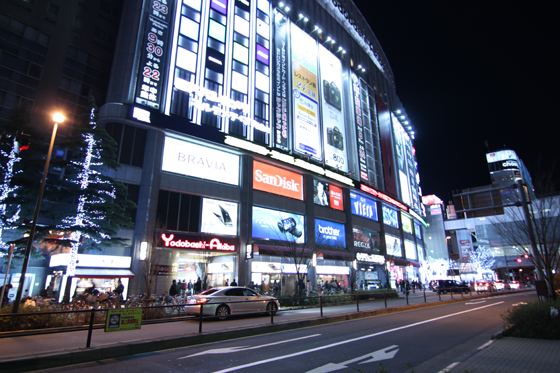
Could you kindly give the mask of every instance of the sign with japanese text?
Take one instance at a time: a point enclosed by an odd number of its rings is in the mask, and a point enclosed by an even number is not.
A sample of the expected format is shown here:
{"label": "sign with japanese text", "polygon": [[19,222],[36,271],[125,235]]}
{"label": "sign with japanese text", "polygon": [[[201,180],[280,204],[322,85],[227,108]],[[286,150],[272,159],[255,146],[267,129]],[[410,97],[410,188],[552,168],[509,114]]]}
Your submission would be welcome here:
{"label": "sign with japanese text", "polygon": [[108,309],[107,312],[105,328],[105,332],[123,331],[130,330],[141,329],[142,315],[142,308],[121,308],[117,309]]}

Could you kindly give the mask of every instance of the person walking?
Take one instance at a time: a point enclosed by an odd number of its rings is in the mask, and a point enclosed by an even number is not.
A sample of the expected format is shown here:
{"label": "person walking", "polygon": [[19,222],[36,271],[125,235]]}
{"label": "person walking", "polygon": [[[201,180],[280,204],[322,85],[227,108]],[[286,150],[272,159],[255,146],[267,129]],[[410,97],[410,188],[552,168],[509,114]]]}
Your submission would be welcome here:
{"label": "person walking", "polygon": [[231,283],[231,286],[238,286],[237,282],[235,281],[235,277]]}
{"label": "person walking", "polygon": [[176,296],[177,294],[177,281],[175,280],[173,280],[169,290],[169,296]]}
{"label": "person walking", "polygon": [[123,299],[124,286],[119,278],[118,283],[118,284],[114,291],[114,292],[117,296],[119,301],[122,301]]}
{"label": "person walking", "polygon": [[194,290],[195,294],[197,294],[201,292],[202,281],[201,280],[199,276],[195,284],[194,285]]}

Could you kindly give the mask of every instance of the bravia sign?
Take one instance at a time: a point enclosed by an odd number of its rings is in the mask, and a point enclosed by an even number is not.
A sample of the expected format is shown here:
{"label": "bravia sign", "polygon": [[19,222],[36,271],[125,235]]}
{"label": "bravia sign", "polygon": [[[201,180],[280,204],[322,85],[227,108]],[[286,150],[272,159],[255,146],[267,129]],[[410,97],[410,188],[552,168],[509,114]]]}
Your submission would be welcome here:
{"label": "bravia sign", "polygon": [[162,239],[164,248],[187,249],[199,250],[220,251],[231,252],[236,251],[236,245],[235,247],[236,240],[234,239],[211,237],[203,237],[191,235],[186,235],[174,233],[165,233],[160,234]]}
{"label": "bravia sign", "polygon": [[253,189],[259,190],[301,200],[303,200],[303,176],[299,174],[292,172],[260,162],[254,161],[253,164]]}
{"label": "bravia sign", "polygon": [[166,137],[162,165],[162,170],[175,173],[224,183],[234,185],[239,185],[239,156],[192,143],[168,137]]}

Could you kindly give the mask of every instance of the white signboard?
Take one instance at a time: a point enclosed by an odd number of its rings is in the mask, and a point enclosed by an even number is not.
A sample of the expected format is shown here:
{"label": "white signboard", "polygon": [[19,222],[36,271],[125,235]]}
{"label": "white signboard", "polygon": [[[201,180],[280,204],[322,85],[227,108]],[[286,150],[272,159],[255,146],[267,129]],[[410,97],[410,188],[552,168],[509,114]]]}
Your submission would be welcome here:
{"label": "white signboard", "polygon": [[165,141],[162,167],[162,171],[166,171],[178,174],[200,178],[224,183],[232,185],[239,185],[239,156],[230,153],[224,152],[189,142],[168,137],[166,137]]}
{"label": "white signboard", "polygon": [[201,231],[203,233],[207,233],[236,236],[237,234],[237,225],[238,213],[237,215],[238,208],[237,203],[211,199],[203,198],[202,204]]}

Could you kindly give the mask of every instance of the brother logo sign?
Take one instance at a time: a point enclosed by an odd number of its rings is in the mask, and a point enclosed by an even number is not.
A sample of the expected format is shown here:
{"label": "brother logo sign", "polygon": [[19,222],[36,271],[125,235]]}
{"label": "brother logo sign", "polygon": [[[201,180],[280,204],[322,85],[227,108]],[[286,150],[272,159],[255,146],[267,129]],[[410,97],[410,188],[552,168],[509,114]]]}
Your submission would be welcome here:
{"label": "brother logo sign", "polygon": [[319,219],[315,219],[316,238],[316,242],[321,245],[344,248],[346,247],[345,233],[344,224],[327,221]]}
{"label": "brother logo sign", "polygon": [[253,186],[254,189],[281,195],[296,199],[303,200],[303,179],[302,175],[263,163],[254,161],[253,166],[254,171]]}

